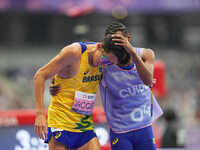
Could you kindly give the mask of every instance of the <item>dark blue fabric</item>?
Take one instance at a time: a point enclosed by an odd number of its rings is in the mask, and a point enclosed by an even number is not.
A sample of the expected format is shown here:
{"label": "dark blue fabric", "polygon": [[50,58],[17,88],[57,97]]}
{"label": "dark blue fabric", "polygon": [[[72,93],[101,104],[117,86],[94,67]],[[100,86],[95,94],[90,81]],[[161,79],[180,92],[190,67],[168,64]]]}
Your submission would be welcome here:
{"label": "dark blue fabric", "polygon": [[77,42],[81,45],[82,51],[83,54],[84,52],[87,48],[86,44],[83,42]]}
{"label": "dark blue fabric", "polygon": [[156,146],[154,137],[153,133],[152,126],[149,126],[147,127],[133,131],[125,133],[114,133],[111,129],[110,131],[110,135],[111,149],[114,150],[156,150]]}
{"label": "dark blue fabric", "polygon": [[84,53],[87,48],[87,44],[96,44],[96,42],[77,42],[81,45],[82,51],[82,55]]}
{"label": "dark blue fabric", "polygon": [[127,66],[125,66],[119,67],[122,69],[129,70],[133,68],[134,66],[134,60],[131,65]]}
{"label": "dark blue fabric", "polygon": [[63,144],[68,148],[71,150],[71,149],[75,149],[80,147],[87,143],[89,141],[93,138],[97,136],[96,135],[94,131],[92,130],[87,131],[83,132],[71,132],[63,130],[64,131],[58,131],[52,132],[50,127],[49,129],[48,127],[48,132],[47,139],[43,142],[48,143],[50,140],[51,136],[53,136],[55,140]]}

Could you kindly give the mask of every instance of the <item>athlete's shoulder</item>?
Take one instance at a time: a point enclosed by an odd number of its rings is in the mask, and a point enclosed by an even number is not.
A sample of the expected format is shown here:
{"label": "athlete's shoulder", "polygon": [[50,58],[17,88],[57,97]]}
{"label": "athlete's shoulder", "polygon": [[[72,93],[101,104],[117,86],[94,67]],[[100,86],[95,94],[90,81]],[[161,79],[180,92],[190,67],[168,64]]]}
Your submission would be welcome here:
{"label": "athlete's shoulder", "polygon": [[73,43],[71,44],[66,46],[60,51],[60,55],[67,56],[76,57],[74,58],[79,58],[81,55],[81,47],[79,43]]}
{"label": "athlete's shoulder", "polygon": [[149,48],[143,48],[142,57],[142,58],[149,59],[155,59],[155,54],[153,49]]}
{"label": "athlete's shoulder", "polygon": [[140,51],[150,53],[154,53],[154,50],[150,48],[137,47],[133,47],[138,51]]}
{"label": "athlete's shoulder", "polygon": [[80,46],[81,44],[82,49],[82,53],[86,50],[93,48],[95,45],[96,47],[97,42],[79,42]]}
{"label": "athlete's shoulder", "polygon": [[145,51],[149,53],[154,53],[154,50],[150,48],[143,48],[143,51]]}
{"label": "athlete's shoulder", "polygon": [[143,53],[145,53],[149,55],[155,55],[154,52],[154,50],[150,48],[143,48]]}

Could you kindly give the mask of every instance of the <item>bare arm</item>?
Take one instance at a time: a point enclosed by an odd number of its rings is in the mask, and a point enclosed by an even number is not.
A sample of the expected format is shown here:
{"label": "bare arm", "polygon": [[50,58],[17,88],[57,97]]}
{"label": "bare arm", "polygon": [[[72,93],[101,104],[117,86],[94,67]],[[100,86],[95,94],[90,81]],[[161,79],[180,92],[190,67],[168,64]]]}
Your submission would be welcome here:
{"label": "bare arm", "polygon": [[55,57],[47,64],[40,68],[36,73],[34,77],[35,96],[36,102],[36,111],[39,112],[43,112],[44,108],[43,103],[43,97],[45,81],[50,78],[52,77],[59,72],[62,68],[66,66],[71,65],[77,61],[77,59],[80,59],[79,55],[80,57],[81,52],[78,46],[78,50],[76,44],[72,44],[72,45],[66,47],[62,49],[60,53]]}
{"label": "bare arm", "polygon": [[136,66],[138,72],[140,76],[140,77],[144,83],[145,84],[149,86],[151,86],[153,82],[153,78],[154,64],[155,56],[153,50],[149,49],[144,49],[143,51],[142,58],[139,57],[136,53],[136,51],[135,53],[133,48],[133,53],[131,53]]}
{"label": "bare arm", "polygon": [[62,49],[60,53],[51,60],[50,62],[39,69],[34,76],[34,88],[35,96],[36,112],[35,131],[38,135],[40,138],[44,139],[43,133],[46,135],[47,130],[46,121],[44,118],[45,114],[44,101],[43,97],[44,95],[45,81],[50,78],[52,77],[60,71],[63,67],[68,66],[73,64],[78,60],[76,59],[80,59],[81,51],[80,46],[76,44],[72,44]]}

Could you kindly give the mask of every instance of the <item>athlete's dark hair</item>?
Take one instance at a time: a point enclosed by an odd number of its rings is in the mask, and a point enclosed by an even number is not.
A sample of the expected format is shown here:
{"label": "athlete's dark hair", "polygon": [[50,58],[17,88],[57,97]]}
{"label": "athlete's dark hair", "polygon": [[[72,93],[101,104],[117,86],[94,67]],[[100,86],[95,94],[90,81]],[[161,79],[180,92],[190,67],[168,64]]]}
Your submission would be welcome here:
{"label": "athlete's dark hair", "polygon": [[112,52],[118,59],[118,64],[120,65],[124,65],[128,63],[130,59],[131,58],[129,53],[126,51],[124,47],[119,45],[115,45],[116,41],[112,41],[112,37],[111,35],[107,35],[104,39],[103,44],[104,51],[108,53]]}
{"label": "athlete's dark hair", "polygon": [[129,33],[126,27],[126,26],[121,23],[117,22],[114,22],[107,26],[105,33],[105,36],[103,41],[103,45],[104,51],[108,53],[112,52],[118,59],[118,64],[123,65],[127,64],[129,61],[131,57],[129,53],[127,52],[123,46],[115,45],[116,41],[112,41],[112,34],[114,34],[118,31],[121,31],[124,36],[128,37],[129,35]]}
{"label": "athlete's dark hair", "polygon": [[116,33],[117,31],[121,31],[122,32],[124,36],[128,37],[129,35],[129,33],[125,25],[119,22],[112,22],[112,23],[108,25],[105,31],[105,36],[107,36],[107,35]]}

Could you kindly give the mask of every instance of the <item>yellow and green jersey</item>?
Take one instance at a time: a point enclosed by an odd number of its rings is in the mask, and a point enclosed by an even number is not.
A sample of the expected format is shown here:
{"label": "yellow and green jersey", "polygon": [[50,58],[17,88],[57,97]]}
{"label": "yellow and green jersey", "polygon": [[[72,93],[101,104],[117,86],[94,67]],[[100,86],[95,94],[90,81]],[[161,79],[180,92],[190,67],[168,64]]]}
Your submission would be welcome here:
{"label": "yellow and green jersey", "polygon": [[81,44],[82,50],[81,62],[79,72],[74,77],[65,79],[64,78],[60,78],[56,75],[54,78],[54,85],[58,85],[60,86],[60,90],[58,94],[52,98],[51,103],[48,109],[48,127],[52,127],[61,129],[73,132],[81,132],[89,130],[93,130],[94,126],[93,125],[93,121],[92,114],[88,115],[81,114],[76,112],[72,109],[73,104],[74,106],[75,93],[78,92],[82,92],[90,94],[96,94],[97,89],[102,76],[102,68],[100,67],[93,67],[89,65],[88,58],[87,46],[86,43],[80,42],[79,43]]}

